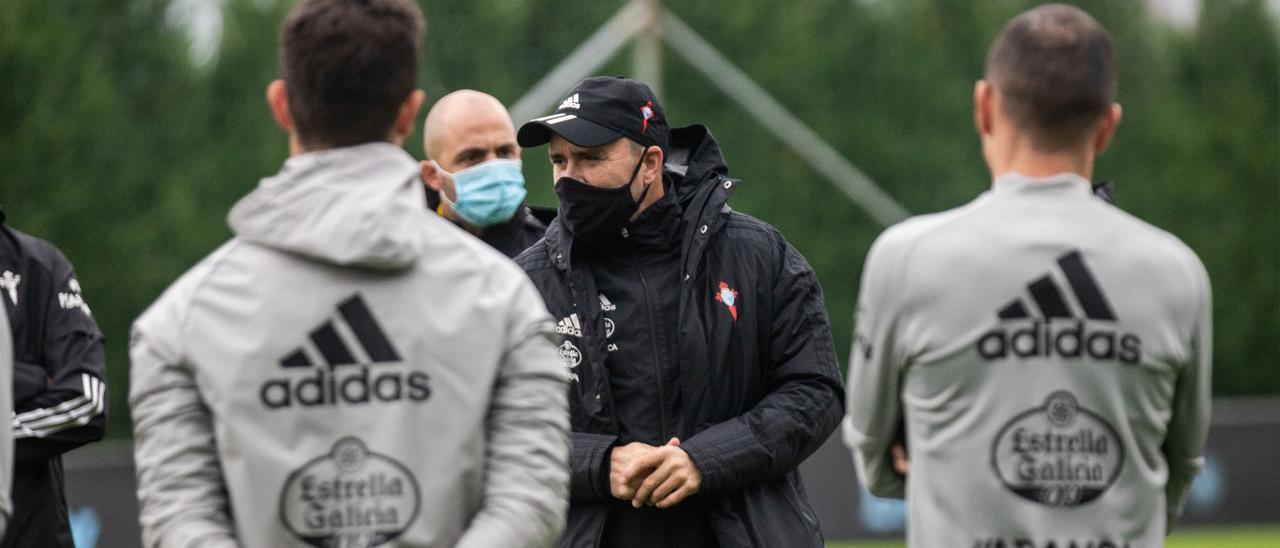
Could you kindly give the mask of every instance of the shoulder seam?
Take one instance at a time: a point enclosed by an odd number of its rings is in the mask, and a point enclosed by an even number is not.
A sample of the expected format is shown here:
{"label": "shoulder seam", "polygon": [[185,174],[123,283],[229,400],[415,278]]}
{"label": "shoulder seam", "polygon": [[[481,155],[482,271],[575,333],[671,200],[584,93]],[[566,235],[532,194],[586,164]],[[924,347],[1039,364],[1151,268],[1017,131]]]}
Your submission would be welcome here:
{"label": "shoulder seam", "polygon": [[185,334],[188,328],[196,297],[204,286],[214,275],[236,248],[242,247],[245,241],[237,236],[225,244],[228,248],[214,252],[220,254],[213,264],[209,265],[208,270],[201,278],[194,283],[189,298],[183,300],[181,313],[182,317],[179,323],[178,335],[179,343],[177,361],[185,362],[187,348],[184,342],[186,339]]}
{"label": "shoulder seam", "polygon": [[[921,242],[933,234],[942,230],[975,214],[975,212],[983,208],[987,202],[975,203],[977,199],[949,211],[955,213],[954,217],[947,219],[941,219],[933,226],[927,227],[909,239],[905,248],[902,253],[902,261],[904,265],[909,261],[911,255]],[[946,215],[948,211],[943,211],[933,215]],[[927,220],[916,217],[921,222],[926,222]]]}
{"label": "shoulder seam", "polygon": [[7,227],[15,234],[15,239],[21,246],[24,239],[34,244],[25,246],[29,252],[28,264],[38,267],[45,277],[51,280],[53,285],[58,286],[61,280],[56,279],[56,264],[49,264],[41,254],[46,254],[68,266],[70,271],[74,269],[70,261],[52,242],[9,227]]}

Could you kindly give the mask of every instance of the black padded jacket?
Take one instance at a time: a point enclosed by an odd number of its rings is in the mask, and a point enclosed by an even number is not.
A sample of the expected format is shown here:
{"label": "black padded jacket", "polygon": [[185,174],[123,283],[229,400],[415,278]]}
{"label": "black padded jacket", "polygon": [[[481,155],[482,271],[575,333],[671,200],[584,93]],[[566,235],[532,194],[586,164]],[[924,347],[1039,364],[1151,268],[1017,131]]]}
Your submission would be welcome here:
{"label": "black padded jacket", "polygon": [[[820,285],[810,265],[771,225],[728,208],[727,200],[740,181],[731,178],[717,144],[704,126],[674,129],[666,169],[670,193],[679,206],[678,261],[670,265],[678,282],[654,289],[676,294],[677,311],[670,363],[634,365],[645,370],[670,371],[674,379],[654,379],[669,386],[659,402],[668,418],[663,425],[625,425],[630,438],[653,438],[656,433],[679,437],[702,475],[701,492],[681,503],[698,505],[721,547],[821,547],[823,543],[816,516],[809,504],[796,467],[831,435],[843,414],[843,389]],[[608,480],[609,450],[621,443],[619,417],[636,416],[635,410],[619,409],[611,392],[610,369],[606,365],[609,348],[608,328],[592,266],[558,220],[551,221],[544,239],[517,258],[562,326],[561,356],[571,371],[570,403],[572,424],[571,503],[563,547],[600,547],[612,504]],[[604,306],[643,306],[639,303],[610,302]]]}

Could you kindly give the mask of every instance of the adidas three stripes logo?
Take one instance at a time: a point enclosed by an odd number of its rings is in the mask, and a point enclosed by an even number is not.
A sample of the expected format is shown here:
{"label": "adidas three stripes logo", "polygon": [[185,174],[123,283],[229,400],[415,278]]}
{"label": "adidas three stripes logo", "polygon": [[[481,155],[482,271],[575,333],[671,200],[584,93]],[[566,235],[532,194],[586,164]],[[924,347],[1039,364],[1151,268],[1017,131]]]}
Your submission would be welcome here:
{"label": "adidas three stripes logo", "polygon": [[362,297],[357,293],[340,302],[336,307],[337,314],[310,331],[305,342],[279,359],[283,375],[265,380],[258,390],[259,401],[269,410],[298,407],[309,408],[324,406],[355,405],[398,402],[423,403],[431,397],[430,376],[422,365],[405,363],[399,352]]}
{"label": "adidas three stripes logo", "polygon": [[[1024,297],[1015,298],[996,311],[1000,325],[982,335],[976,342],[976,351],[982,358],[993,361],[1015,358],[1042,358],[1056,360],[1090,358],[1095,360],[1137,363],[1142,359],[1142,341],[1138,335],[1113,329],[1118,319],[1099,282],[1086,264],[1080,251],[1074,250],[1059,257],[1056,262],[1065,281],[1066,288],[1050,273],[1037,277],[1026,285],[1030,305]],[[1106,322],[1107,327],[1095,328],[1095,322]]]}
{"label": "adidas three stripes logo", "polygon": [[[401,362],[401,357],[380,326],[361,297],[356,294],[337,305],[338,317],[328,320],[310,332],[308,337],[319,357],[330,367],[363,363]],[[280,365],[287,368],[314,366],[313,357],[305,344],[279,360]]]}
{"label": "adidas three stripes logo", "polygon": [[[1059,258],[1057,262],[1086,318],[1093,320],[1103,320],[1114,321],[1116,317],[1096,280],[1086,265],[1079,251],[1072,251]],[[1071,318],[1075,317],[1053,277],[1048,273],[1028,283],[1027,288],[1040,313],[1042,318]],[[1004,320],[1032,317],[1021,298],[1017,298],[996,312],[1000,318]]]}
{"label": "adidas three stripes logo", "polygon": [[106,383],[87,373],[81,373],[82,394],[52,407],[36,409],[16,414],[13,419],[14,438],[43,438],[63,430],[87,424],[94,418],[102,414],[105,408]]}

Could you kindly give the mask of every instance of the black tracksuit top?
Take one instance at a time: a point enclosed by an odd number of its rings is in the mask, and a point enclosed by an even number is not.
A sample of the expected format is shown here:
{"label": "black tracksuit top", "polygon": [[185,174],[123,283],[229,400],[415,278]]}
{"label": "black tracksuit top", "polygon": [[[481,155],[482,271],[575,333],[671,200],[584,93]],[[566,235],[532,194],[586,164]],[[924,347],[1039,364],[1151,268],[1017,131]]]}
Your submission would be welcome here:
{"label": "black tracksuit top", "polygon": [[72,265],[54,245],[0,223],[0,294],[9,315],[14,352],[14,454],[13,514],[0,547],[73,547],[67,508],[64,497],[61,454],[103,437],[106,424],[105,362],[102,335],[83,296]]}

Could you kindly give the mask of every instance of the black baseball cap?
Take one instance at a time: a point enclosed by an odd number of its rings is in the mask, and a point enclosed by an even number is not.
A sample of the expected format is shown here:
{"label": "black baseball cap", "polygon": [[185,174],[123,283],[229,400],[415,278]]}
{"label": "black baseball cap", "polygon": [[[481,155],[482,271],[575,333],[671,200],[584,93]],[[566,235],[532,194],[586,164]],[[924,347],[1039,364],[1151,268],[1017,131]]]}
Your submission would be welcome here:
{"label": "black baseball cap", "polygon": [[548,144],[553,133],[580,147],[593,147],[609,143],[621,137],[626,137],[644,146],[659,146],[664,152],[668,152],[669,140],[669,129],[664,113],[651,89],[645,83],[621,77],[592,77],[582,81],[568,92],[553,114],[529,121],[522,125],[517,134],[517,143],[526,148]]}

